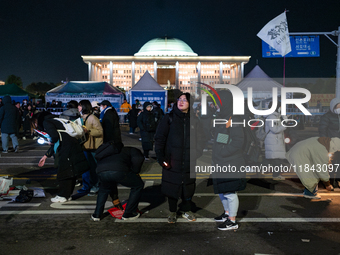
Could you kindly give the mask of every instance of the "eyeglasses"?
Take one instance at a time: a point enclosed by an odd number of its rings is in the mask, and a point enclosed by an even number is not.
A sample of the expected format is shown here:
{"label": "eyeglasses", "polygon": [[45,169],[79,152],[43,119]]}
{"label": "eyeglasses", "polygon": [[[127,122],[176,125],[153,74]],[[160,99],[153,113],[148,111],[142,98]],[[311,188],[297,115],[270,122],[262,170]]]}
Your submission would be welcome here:
{"label": "eyeglasses", "polygon": [[189,101],[186,99],[177,99],[178,102],[187,103]]}

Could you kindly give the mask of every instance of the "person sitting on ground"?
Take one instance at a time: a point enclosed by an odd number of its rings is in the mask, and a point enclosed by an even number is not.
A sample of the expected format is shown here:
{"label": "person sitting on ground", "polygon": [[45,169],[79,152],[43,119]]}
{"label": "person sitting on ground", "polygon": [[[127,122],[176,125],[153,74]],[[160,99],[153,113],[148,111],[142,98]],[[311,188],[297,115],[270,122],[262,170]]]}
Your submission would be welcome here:
{"label": "person sitting on ground", "polygon": [[[294,167],[295,171],[299,178],[301,182],[305,187],[303,194],[304,198],[317,199],[322,198],[317,194],[318,188],[318,184],[320,180],[325,184],[327,191],[332,191],[333,187],[330,183],[330,176],[328,170],[328,165],[330,157],[333,153],[340,150],[340,139],[336,137],[332,138],[324,137],[314,137],[301,141],[296,144],[286,153],[286,157],[290,164]],[[324,168],[325,166],[327,166],[325,171]]]}
{"label": "person sitting on ground", "polygon": [[143,181],[139,175],[144,159],[142,152],[138,149],[131,147],[124,147],[121,149],[116,147],[113,142],[108,142],[99,147],[96,153],[96,157],[98,164],[96,170],[100,180],[100,184],[95,211],[91,216],[92,221],[100,221],[109,194],[115,193],[115,187],[117,183],[131,188],[129,197],[122,219],[125,220],[132,220],[137,218],[141,215],[138,211],[138,205],[144,185]]}

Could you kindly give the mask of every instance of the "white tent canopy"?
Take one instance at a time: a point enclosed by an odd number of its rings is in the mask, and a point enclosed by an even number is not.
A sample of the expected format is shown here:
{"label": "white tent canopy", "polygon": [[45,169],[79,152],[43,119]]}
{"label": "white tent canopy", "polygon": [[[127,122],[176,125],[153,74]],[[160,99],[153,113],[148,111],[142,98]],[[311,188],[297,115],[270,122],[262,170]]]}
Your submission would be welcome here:
{"label": "white tent canopy", "polygon": [[257,65],[248,73],[248,74],[242,81],[235,85],[237,86],[242,90],[246,98],[247,98],[247,94],[248,87],[251,87],[253,91],[253,100],[265,99],[273,97],[272,96],[272,88],[274,87],[278,88],[278,95],[282,94],[281,93],[281,89],[282,85],[271,78]]}
{"label": "white tent canopy", "polygon": [[139,100],[141,104],[148,101],[150,102],[157,101],[159,105],[160,104],[163,111],[166,111],[167,103],[167,91],[157,83],[147,70],[145,73],[136,84],[132,88],[129,92],[130,96],[130,103],[133,104],[137,98]]}

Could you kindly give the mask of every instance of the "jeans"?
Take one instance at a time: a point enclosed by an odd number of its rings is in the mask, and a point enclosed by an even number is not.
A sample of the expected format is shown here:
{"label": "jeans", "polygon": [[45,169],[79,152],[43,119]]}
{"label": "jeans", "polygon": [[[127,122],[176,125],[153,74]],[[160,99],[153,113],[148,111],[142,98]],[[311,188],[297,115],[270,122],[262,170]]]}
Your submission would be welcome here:
{"label": "jeans", "polygon": [[100,217],[103,213],[106,201],[107,201],[108,195],[115,191],[116,184],[120,184],[127,187],[131,187],[130,193],[126,207],[125,213],[133,213],[137,212],[139,200],[140,200],[142,189],[143,191],[144,184],[140,176],[132,172],[127,172],[129,173],[124,172],[112,171],[106,171],[98,174],[100,182],[100,184],[97,198],[97,202],[94,214],[95,217]]}
{"label": "jeans", "polygon": [[229,212],[229,216],[232,217],[236,217],[239,206],[239,200],[236,192],[234,193],[220,193],[219,196],[220,198],[225,211]]}
{"label": "jeans", "polygon": [[130,133],[134,133],[135,132],[135,128],[131,127],[130,128]]}
{"label": "jeans", "polygon": [[17,138],[16,134],[12,134],[2,133],[2,147],[4,151],[7,151],[8,149],[8,143],[9,137],[8,137],[9,135],[12,141],[13,147],[14,150],[17,146],[19,146],[18,138]]}

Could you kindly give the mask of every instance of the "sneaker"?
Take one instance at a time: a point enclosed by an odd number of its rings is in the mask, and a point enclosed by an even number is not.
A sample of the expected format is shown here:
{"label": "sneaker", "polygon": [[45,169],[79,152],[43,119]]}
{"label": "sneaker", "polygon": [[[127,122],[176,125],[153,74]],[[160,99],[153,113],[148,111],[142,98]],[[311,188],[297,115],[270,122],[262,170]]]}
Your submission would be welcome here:
{"label": "sneaker", "polygon": [[238,229],[238,224],[235,222],[233,222],[229,219],[227,220],[218,226],[218,229],[221,230],[234,230]]}
{"label": "sneaker", "polygon": [[24,136],[23,135],[22,140],[26,140],[26,137]]}
{"label": "sneaker", "polygon": [[99,189],[99,187],[93,186],[90,191],[89,190],[88,196],[94,196],[98,193]]}
{"label": "sneaker", "polygon": [[194,214],[190,211],[186,212],[184,212],[182,213],[182,217],[188,220],[189,221],[196,221],[196,218]]}
{"label": "sneaker", "polygon": [[135,133],[130,132],[129,134],[133,134]]}
{"label": "sneaker", "polygon": [[223,213],[223,214],[219,216],[214,218],[215,222],[224,222],[228,219],[229,215],[224,212]]}
{"label": "sneaker", "polygon": [[8,153],[8,150],[3,150],[2,153]]}
{"label": "sneaker", "polygon": [[19,146],[16,146],[14,152],[17,153],[19,152]]}
{"label": "sneaker", "polygon": [[326,185],[326,190],[329,191],[334,191],[334,187],[332,185],[328,185],[327,187]]}
{"label": "sneaker", "polygon": [[321,196],[317,194],[312,195],[314,194],[307,194],[303,193],[304,198],[315,199],[321,199]]}
{"label": "sneaker", "polygon": [[69,200],[64,197],[61,197],[57,195],[56,197],[52,198],[51,197],[51,202],[53,203],[57,203],[60,202],[58,203],[63,203],[68,201]]}
{"label": "sneaker", "polygon": [[149,157],[145,157],[145,161],[149,161],[151,159]]}
{"label": "sneaker", "polygon": [[78,187],[82,185],[82,183],[78,180],[76,180],[75,187]]}
{"label": "sneaker", "polygon": [[93,214],[91,216],[91,220],[95,222],[96,222],[100,221],[100,217],[98,217]]}
{"label": "sneaker", "polygon": [[206,148],[202,150],[204,151],[202,152],[207,152],[209,150]]}
{"label": "sneaker", "polygon": [[140,218],[140,213],[136,212],[134,213],[124,213],[122,217],[123,220],[133,220],[138,218],[139,216]]}
{"label": "sneaker", "polygon": [[168,217],[168,223],[176,223],[177,219],[177,213],[175,212],[171,212]]}
{"label": "sneaker", "polygon": [[285,179],[286,178],[280,175],[275,177],[274,177],[271,179],[278,181],[284,181]]}
{"label": "sneaker", "polygon": [[38,136],[34,136],[33,139],[34,140],[38,139],[39,137]]}

